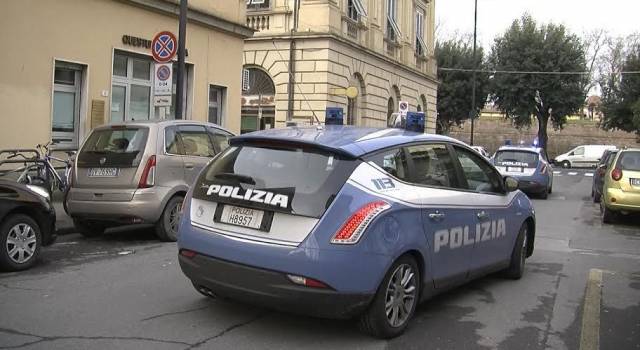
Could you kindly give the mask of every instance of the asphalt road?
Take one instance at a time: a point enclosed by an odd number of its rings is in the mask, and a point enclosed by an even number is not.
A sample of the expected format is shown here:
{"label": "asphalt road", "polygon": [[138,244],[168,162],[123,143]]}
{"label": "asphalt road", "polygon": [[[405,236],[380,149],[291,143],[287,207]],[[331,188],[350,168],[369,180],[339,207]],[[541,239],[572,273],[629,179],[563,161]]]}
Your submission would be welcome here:
{"label": "asphalt road", "polygon": [[158,243],[149,228],[108,233],[100,238],[86,239],[76,234],[62,236],[57,244],[44,250],[40,264],[30,271],[0,275],[0,348],[39,349],[287,349],[291,348],[342,349],[368,348],[411,349],[640,349],[640,220],[630,218],[616,225],[601,225],[598,208],[589,200],[591,178],[588,171],[563,171],[556,174],[554,191],[548,200],[535,200],[538,221],[535,253],[527,262],[525,277],[518,281],[505,280],[499,276],[486,277],[437,297],[421,305],[412,323],[404,335],[390,341],[375,340],[359,333],[353,322],[316,319],[285,314],[265,309],[206,298],[197,293],[178,268],[175,244]]}

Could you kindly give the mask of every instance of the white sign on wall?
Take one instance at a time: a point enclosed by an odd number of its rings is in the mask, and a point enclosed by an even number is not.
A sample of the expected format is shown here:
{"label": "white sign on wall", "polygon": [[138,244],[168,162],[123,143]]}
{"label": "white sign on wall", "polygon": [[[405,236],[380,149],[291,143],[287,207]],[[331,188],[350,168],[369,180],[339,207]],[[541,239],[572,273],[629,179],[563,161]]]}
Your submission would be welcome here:
{"label": "white sign on wall", "polygon": [[154,69],[154,95],[172,95],[172,63],[156,63]]}

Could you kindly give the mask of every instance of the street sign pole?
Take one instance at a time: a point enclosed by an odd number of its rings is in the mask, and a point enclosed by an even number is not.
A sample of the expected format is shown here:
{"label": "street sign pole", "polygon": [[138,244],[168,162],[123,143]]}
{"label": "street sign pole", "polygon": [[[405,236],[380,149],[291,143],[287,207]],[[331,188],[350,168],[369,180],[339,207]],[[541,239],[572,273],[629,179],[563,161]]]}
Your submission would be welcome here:
{"label": "street sign pole", "polygon": [[470,145],[474,145],[474,123],[476,115],[476,105],[475,107],[476,101],[476,71],[477,67],[476,62],[476,48],[477,26],[477,0],[475,0],[474,17],[474,30],[473,53],[473,62],[472,85],[472,105],[471,112],[472,110],[471,117],[471,126]]}
{"label": "street sign pole", "polygon": [[184,93],[185,59],[186,50],[185,49],[187,16],[188,6],[188,0],[180,0],[179,32],[178,35],[178,64],[177,77],[176,98],[175,119],[183,119],[183,111],[184,101],[183,97]]}

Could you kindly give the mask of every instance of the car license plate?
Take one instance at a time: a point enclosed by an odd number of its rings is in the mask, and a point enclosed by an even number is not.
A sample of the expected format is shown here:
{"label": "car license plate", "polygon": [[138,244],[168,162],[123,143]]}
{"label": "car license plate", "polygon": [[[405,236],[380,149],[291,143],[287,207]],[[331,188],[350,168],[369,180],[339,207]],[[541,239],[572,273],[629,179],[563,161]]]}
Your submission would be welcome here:
{"label": "car license plate", "polygon": [[119,172],[119,168],[89,168],[88,173],[88,177],[117,177]]}
{"label": "car license plate", "polygon": [[508,172],[523,172],[523,168],[521,167],[507,167],[506,170]]}
{"label": "car license plate", "polygon": [[630,184],[633,186],[640,186],[640,178],[631,178],[630,180]]}
{"label": "car license plate", "polygon": [[262,224],[262,220],[264,215],[264,211],[260,210],[253,209],[229,205],[225,205],[222,211],[220,218],[220,222],[222,223],[251,228],[256,229],[260,229]]}

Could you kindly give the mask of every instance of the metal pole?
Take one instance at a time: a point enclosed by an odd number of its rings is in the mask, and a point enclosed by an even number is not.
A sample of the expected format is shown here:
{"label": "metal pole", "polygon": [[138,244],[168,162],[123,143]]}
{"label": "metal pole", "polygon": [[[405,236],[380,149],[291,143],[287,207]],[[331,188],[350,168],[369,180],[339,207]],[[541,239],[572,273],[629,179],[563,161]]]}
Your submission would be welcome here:
{"label": "metal pole", "polygon": [[180,0],[179,30],[178,47],[178,64],[177,77],[176,98],[175,119],[183,119],[184,97],[184,88],[185,66],[186,44],[186,26],[187,22],[188,0]]}
{"label": "metal pole", "polygon": [[472,104],[471,109],[472,113],[470,114],[471,118],[471,126],[470,145],[474,145],[474,122],[476,115],[476,71],[477,67],[476,62],[476,49],[477,27],[477,0],[475,0],[474,17],[474,30],[473,53],[473,63],[472,84]]}
{"label": "metal pole", "polygon": [[293,19],[293,25],[291,31],[291,35],[289,53],[289,61],[288,68],[289,72],[288,89],[288,100],[287,121],[292,121],[293,117],[294,99],[295,71],[295,53],[296,45],[294,37],[294,33],[297,32],[298,22],[298,14],[299,0],[294,0]]}

